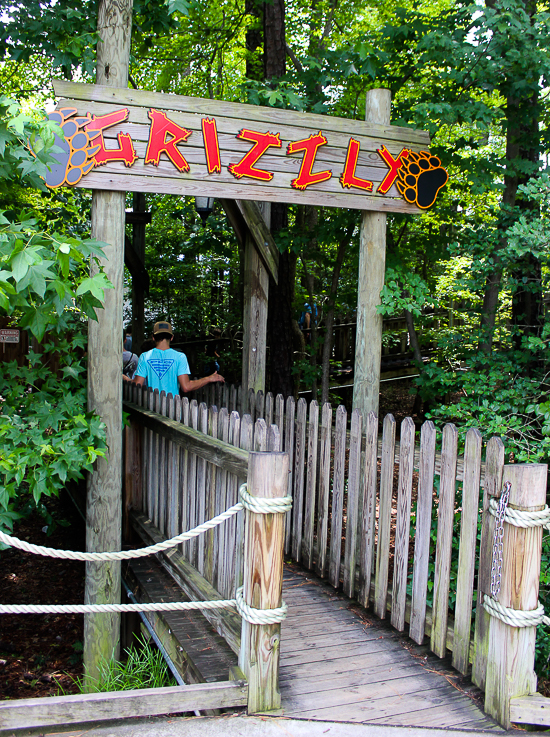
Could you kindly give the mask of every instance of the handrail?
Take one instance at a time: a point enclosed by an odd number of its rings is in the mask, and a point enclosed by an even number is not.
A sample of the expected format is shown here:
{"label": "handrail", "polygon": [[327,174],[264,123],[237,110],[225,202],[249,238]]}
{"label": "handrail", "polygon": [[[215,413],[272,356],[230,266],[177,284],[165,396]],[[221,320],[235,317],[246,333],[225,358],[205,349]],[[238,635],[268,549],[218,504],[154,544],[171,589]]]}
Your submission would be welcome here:
{"label": "handrail", "polygon": [[190,451],[199,457],[242,478],[246,478],[248,466],[248,451],[236,448],[216,438],[208,436],[181,423],[145,409],[131,402],[123,401],[123,410],[128,413],[131,419]]}

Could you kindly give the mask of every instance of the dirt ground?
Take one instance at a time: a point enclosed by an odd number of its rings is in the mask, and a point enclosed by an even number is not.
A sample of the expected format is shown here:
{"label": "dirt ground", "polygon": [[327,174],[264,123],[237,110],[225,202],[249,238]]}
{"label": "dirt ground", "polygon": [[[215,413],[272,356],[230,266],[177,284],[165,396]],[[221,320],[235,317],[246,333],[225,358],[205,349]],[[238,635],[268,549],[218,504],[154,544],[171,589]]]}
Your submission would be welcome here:
{"label": "dirt ground", "polygon": [[[0,615],[0,699],[30,698],[79,692],[75,681],[82,675],[83,615]],[[11,548],[0,552],[0,604],[30,604],[83,603],[85,566],[83,562],[60,560],[33,555]],[[49,538],[43,530],[47,522],[37,513],[16,527],[15,536],[33,543],[61,549],[84,550],[84,522],[69,503],[62,504],[60,500],[53,500],[47,504],[55,518],[67,520],[68,527],[59,526]]]}

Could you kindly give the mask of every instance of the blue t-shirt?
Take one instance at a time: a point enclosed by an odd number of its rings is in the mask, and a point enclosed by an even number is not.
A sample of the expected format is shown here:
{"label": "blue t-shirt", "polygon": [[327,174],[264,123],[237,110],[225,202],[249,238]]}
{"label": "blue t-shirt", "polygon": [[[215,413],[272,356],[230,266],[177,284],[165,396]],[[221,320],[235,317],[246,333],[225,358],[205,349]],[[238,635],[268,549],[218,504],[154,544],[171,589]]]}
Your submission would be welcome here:
{"label": "blue t-shirt", "polygon": [[138,364],[134,377],[146,377],[148,387],[169,393],[175,396],[179,394],[178,377],[184,374],[190,375],[189,365],[185,354],[170,348],[166,350],[155,348],[140,356]]}

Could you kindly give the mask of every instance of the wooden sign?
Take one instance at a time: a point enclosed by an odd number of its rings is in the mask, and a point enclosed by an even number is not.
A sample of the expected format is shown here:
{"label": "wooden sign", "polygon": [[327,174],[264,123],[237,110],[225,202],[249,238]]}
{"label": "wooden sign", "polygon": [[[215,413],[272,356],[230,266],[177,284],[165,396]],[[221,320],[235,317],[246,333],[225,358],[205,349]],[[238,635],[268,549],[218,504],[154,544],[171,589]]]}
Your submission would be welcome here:
{"label": "wooden sign", "polygon": [[354,120],[165,94],[55,81],[55,94],[62,98],[50,117],[62,126],[66,141],[56,141],[64,150],[45,182],[53,189],[64,184],[93,189],[162,193],[282,202],[394,212],[417,213],[432,206],[449,176],[438,158],[429,154],[429,134],[402,127],[369,124]]}
{"label": "wooden sign", "polygon": [[20,343],[20,331],[17,329],[0,329],[0,343]]}

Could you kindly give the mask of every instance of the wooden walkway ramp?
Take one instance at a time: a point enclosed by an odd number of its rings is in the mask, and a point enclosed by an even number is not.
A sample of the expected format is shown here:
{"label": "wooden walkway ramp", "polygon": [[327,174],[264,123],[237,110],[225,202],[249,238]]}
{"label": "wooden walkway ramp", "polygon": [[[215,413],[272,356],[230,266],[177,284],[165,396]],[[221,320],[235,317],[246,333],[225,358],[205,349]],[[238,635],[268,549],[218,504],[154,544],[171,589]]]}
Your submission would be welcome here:
{"label": "wooden walkway ramp", "polygon": [[339,722],[356,722],[428,727],[456,727],[467,730],[504,731],[475,704],[481,694],[469,681],[452,669],[446,660],[441,660],[429,652],[427,647],[420,647],[343,596],[314,576],[299,569],[286,567],[283,594],[289,608],[288,616],[282,626],[281,641],[280,684],[284,716]]}
{"label": "wooden walkway ramp", "polygon": [[[285,568],[283,595],[290,611],[282,625],[281,638],[280,682],[283,716],[324,721],[426,727],[453,727],[465,730],[504,731],[480,707],[482,694],[466,679],[451,668],[450,661],[441,660],[432,654],[427,646],[420,647],[310,573],[288,564]],[[155,627],[183,679],[188,683],[226,680],[229,669],[237,664],[237,656],[198,611],[158,613],[152,616]],[[178,601],[186,597],[171,576],[153,559],[132,561],[124,577],[140,601]]]}

